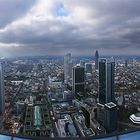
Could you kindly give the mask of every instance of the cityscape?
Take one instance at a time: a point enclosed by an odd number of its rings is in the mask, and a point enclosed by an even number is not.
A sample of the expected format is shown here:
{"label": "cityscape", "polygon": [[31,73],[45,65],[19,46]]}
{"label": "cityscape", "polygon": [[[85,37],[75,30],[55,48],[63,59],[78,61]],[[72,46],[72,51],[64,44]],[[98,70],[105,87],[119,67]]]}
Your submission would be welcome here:
{"label": "cityscape", "polygon": [[57,140],[61,139],[84,140],[140,140],[140,0],[0,0],[0,140]]}
{"label": "cityscape", "polygon": [[64,54],[64,57],[31,57],[9,58],[5,58],[1,59],[0,72],[1,80],[0,84],[1,90],[0,97],[1,128],[1,132],[5,132],[12,135],[35,136],[43,136],[52,138],[55,137],[90,137],[98,135],[101,136],[109,134],[114,134],[118,132],[122,132],[135,129],[140,128],[140,94],[140,57],[105,57],[101,58],[97,49],[92,57],[72,57],[71,53]]}

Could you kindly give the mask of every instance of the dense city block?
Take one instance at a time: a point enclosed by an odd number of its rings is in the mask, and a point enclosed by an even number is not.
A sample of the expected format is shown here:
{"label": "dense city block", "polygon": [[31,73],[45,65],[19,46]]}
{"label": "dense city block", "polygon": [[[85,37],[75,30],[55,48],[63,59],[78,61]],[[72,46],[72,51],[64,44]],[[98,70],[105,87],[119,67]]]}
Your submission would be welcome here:
{"label": "dense city block", "polygon": [[15,135],[15,134],[28,136],[57,137],[86,137],[109,134],[140,128],[140,57],[105,57],[99,56],[98,51],[95,52],[95,57],[72,57],[70,53],[67,54],[63,57],[33,57],[7,58],[1,59],[0,70],[0,75],[1,81],[0,85],[1,89],[0,94],[0,108],[1,120],[0,118],[1,131]]}

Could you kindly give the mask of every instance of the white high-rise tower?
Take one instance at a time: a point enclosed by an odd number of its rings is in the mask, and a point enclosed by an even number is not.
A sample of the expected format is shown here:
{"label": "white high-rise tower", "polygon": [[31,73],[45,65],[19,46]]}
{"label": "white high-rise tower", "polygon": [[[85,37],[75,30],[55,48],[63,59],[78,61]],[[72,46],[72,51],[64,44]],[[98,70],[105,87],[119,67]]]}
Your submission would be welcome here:
{"label": "white high-rise tower", "polygon": [[65,83],[67,83],[72,77],[72,67],[71,54],[69,53],[65,55],[64,58],[64,73]]}

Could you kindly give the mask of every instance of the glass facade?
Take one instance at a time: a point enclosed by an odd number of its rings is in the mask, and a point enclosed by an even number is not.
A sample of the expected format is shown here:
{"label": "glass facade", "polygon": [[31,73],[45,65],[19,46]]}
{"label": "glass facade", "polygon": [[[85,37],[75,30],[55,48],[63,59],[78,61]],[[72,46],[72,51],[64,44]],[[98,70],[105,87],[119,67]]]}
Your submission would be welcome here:
{"label": "glass facade", "polygon": [[101,59],[99,63],[99,101],[101,104],[105,104],[106,102],[106,59]]}

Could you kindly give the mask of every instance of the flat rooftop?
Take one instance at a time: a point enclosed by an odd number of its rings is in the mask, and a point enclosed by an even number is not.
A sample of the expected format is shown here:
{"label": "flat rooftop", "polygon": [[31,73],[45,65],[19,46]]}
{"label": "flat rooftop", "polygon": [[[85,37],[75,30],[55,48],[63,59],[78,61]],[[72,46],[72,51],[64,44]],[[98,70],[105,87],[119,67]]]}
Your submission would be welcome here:
{"label": "flat rooftop", "polygon": [[113,108],[116,107],[116,104],[112,102],[108,102],[110,103],[106,103],[105,106],[109,108]]}
{"label": "flat rooftop", "polygon": [[94,131],[90,128],[86,128],[88,129],[84,129],[83,131],[86,137],[87,136],[94,136],[95,135]]}
{"label": "flat rooftop", "polygon": [[105,58],[101,58],[100,57],[99,62],[106,62],[108,60]]}
{"label": "flat rooftop", "polygon": [[34,109],[34,123],[35,127],[38,127],[38,129],[41,125],[41,113],[40,115],[41,111],[40,113],[40,107],[39,106],[35,106]]}

